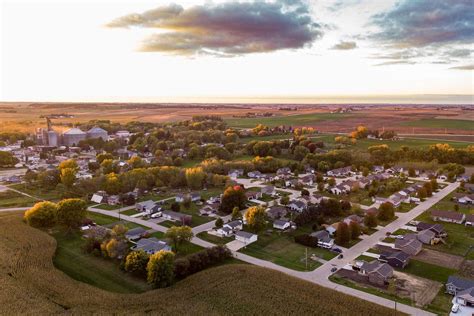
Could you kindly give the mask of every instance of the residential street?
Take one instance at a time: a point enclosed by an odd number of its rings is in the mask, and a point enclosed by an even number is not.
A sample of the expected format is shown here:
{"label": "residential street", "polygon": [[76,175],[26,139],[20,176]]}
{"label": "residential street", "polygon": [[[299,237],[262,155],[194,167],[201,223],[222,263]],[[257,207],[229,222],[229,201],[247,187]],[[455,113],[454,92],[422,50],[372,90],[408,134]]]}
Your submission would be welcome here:
{"label": "residential street", "polygon": [[[417,206],[407,213],[395,213],[399,217],[394,221],[371,235],[366,237],[355,245],[349,249],[344,251],[344,259],[335,258],[325,263],[313,271],[307,272],[302,272],[289,269],[268,261],[263,260],[238,252],[233,252],[234,257],[245,262],[267,268],[273,269],[304,280],[350,295],[375,303],[385,306],[396,308],[401,311],[413,315],[435,315],[417,308],[402,304],[348,287],[329,282],[328,277],[332,274],[330,270],[334,267],[341,268],[354,260],[358,256],[372,247],[385,237],[387,232],[393,232],[402,227],[431,207],[457,188],[459,184],[458,182],[449,184],[443,189]],[[112,211],[89,207],[89,211],[121,219],[141,225],[157,231],[166,232],[167,228],[149,221],[121,214],[115,210]],[[213,228],[215,221],[211,221],[202,225],[192,228],[195,235],[199,233]],[[191,242],[203,247],[211,247],[215,245],[203,240],[195,236]],[[260,187],[264,186],[258,182],[251,182],[247,179],[239,179],[239,183],[246,185],[246,187],[256,186]],[[22,211],[29,208],[14,208],[0,209],[1,212],[12,211]],[[300,192],[295,190],[283,189],[292,194],[292,198],[300,196]],[[227,216],[222,219],[227,220],[231,217]],[[133,207],[127,207],[120,210],[130,209]]]}

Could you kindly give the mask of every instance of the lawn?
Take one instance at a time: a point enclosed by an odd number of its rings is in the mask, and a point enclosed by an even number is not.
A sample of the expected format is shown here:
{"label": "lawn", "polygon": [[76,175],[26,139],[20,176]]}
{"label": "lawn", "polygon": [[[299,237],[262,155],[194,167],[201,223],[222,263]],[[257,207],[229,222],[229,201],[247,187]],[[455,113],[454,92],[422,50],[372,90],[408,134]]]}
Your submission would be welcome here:
{"label": "lawn", "polygon": [[96,208],[106,210],[116,210],[120,208],[122,206],[118,205],[101,204],[93,207]]}
{"label": "lawn", "polygon": [[446,288],[442,287],[435,298],[433,300],[426,308],[427,310],[437,314],[440,315],[449,315],[451,309],[453,296],[449,295],[450,294],[445,293],[445,289]]}
{"label": "lawn", "polygon": [[57,249],[55,257],[53,259],[54,265],[59,269],[63,271],[71,277],[75,279],[109,291],[121,293],[139,293],[152,289],[145,281],[123,272],[119,268],[119,263],[120,262],[82,253],[81,247],[83,240],[78,233],[66,235],[62,231],[53,235],[57,242]]}
{"label": "lawn", "polygon": [[234,240],[234,238],[230,237],[220,237],[213,235],[209,234],[206,232],[202,232],[197,234],[197,236],[201,239],[217,245],[223,245]]}
{"label": "lawn", "polygon": [[360,255],[360,256],[355,259],[355,260],[359,260],[363,261],[370,262],[374,260],[378,260],[375,258],[363,255]]}
{"label": "lawn", "polygon": [[[10,186],[12,188],[43,200],[52,201],[58,201],[62,199],[62,193],[59,191],[55,189],[48,189],[44,190],[40,188],[33,186],[28,186],[24,184],[15,184]],[[79,196],[72,196],[75,197],[81,197]]]}
{"label": "lawn", "polygon": [[[282,234],[274,232],[270,234],[260,234],[257,241],[240,250],[240,252],[265,260],[270,261],[274,263],[294,270],[303,271],[313,270],[321,264],[311,260],[310,257],[313,254],[325,260],[329,260],[337,255],[321,248],[309,248],[302,245],[295,243],[290,236],[286,236]],[[306,263],[305,259],[306,249],[307,248],[308,260],[308,267],[306,270]]]}
{"label": "lawn", "polygon": [[0,207],[2,208],[17,207],[23,207],[32,206],[35,202],[39,201],[29,197],[13,191],[7,191],[3,192],[0,192]]}
{"label": "lawn", "polygon": [[474,122],[469,120],[442,119],[432,118],[434,119],[422,119],[413,121],[403,122],[402,121],[401,125],[406,126],[418,127],[435,128],[446,129],[467,130],[474,131]]}
{"label": "lawn", "polygon": [[399,271],[418,276],[424,278],[429,279],[440,282],[444,285],[450,275],[456,274],[457,270],[443,267],[436,265],[411,259],[408,265],[405,269],[400,269]]}
{"label": "lawn", "polygon": [[138,227],[142,227],[146,229],[150,229],[149,228],[138,224],[133,223],[123,220],[119,221],[119,219],[114,217],[109,216],[93,212],[87,212],[87,218],[88,218],[95,222],[97,225],[106,226],[110,228],[114,227],[116,225],[121,224],[130,229]]}
{"label": "lawn", "polygon": [[[430,210],[438,209],[453,210],[454,203],[443,200],[432,207],[431,209],[417,217],[416,220],[431,223],[441,223],[448,234],[448,236],[445,240],[446,244],[441,243],[437,245],[426,245],[424,246],[435,250],[452,254],[467,257],[465,259],[474,260],[474,251],[472,251],[466,256],[470,246],[474,245],[474,228],[458,224],[432,221],[430,214]],[[468,210],[460,208],[460,211],[467,213]],[[452,207],[446,208],[441,208],[449,205],[450,203]]]}
{"label": "lawn", "polygon": [[253,128],[259,124],[263,124],[270,127],[285,125],[302,126],[310,126],[315,124],[316,122],[338,120],[355,116],[354,114],[328,113],[312,113],[308,114],[301,114],[280,116],[268,117],[244,118],[229,118],[224,120],[230,127],[243,128]]}
{"label": "lawn", "polygon": [[131,209],[124,211],[123,211],[119,213],[125,215],[130,216],[138,213],[138,212],[134,207],[133,209]]}

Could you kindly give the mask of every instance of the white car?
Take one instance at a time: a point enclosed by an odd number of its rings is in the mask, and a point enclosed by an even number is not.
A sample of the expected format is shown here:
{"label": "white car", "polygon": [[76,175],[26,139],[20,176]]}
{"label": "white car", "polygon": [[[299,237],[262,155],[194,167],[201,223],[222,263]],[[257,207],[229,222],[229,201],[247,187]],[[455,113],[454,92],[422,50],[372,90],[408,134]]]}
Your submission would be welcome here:
{"label": "white car", "polygon": [[162,216],[162,212],[155,212],[157,213],[153,213],[151,216],[151,218],[157,218]]}
{"label": "white car", "polygon": [[458,312],[459,308],[459,304],[453,304],[452,309],[451,307],[451,312],[456,313]]}

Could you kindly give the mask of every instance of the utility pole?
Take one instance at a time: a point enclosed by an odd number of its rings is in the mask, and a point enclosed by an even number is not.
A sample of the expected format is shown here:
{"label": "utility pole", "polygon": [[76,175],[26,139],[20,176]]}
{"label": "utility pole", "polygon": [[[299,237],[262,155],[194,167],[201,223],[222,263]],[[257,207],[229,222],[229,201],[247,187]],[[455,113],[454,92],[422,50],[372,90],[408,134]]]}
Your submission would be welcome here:
{"label": "utility pole", "polygon": [[308,270],[308,249],[306,246],[305,251],[306,266],[306,270]]}

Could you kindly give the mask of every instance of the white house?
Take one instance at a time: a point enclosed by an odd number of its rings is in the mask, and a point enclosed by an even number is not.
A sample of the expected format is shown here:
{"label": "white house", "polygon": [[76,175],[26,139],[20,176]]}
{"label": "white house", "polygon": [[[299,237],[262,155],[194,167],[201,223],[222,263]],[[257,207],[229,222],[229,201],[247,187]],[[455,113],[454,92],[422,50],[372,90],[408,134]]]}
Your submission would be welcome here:
{"label": "white house", "polygon": [[273,228],[281,230],[285,230],[291,227],[291,223],[289,221],[283,220],[275,220],[273,223]]}
{"label": "white house", "polygon": [[334,239],[330,237],[329,231],[322,230],[315,232],[314,232],[309,235],[317,238],[317,245],[320,247],[328,249],[332,248],[334,245]]}
{"label": "white house", "polygon": [[235,239],[244,243],[247,245],[257,241],[258,237],[258,235],[243,231],[239,231],[235,233]]}
{"label": "white house", "polygon": [[288,208],[289,206],[290,210],[300,212],[300,213],[307,209],[307,204],[305,201],[299,200],[292,200],[288,205]]}
{"label": "white house", "polygon": [[99,204],[104,202],[105,200],[105,196],[95,193],[95,195],[94,193],[91,199],[92,202],[97,203]]}

